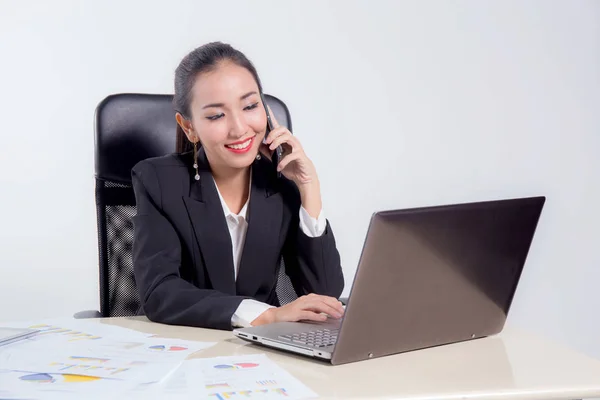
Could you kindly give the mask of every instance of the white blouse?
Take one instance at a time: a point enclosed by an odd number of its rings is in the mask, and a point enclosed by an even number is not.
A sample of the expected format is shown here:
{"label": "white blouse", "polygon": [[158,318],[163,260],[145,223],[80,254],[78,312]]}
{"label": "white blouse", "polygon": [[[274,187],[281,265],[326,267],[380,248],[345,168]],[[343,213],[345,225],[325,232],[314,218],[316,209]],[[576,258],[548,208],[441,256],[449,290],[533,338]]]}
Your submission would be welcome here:
{"label": "white blouse", "polygon": [[[247,220],[247,214],[251,191],[250,189],[248,199],[238,214],[232,213],[224,200],[217,186],[217,190],[221,203],[228,227],[231,239],[233,260],[234,274],[235,279],[237,279],[242,252],[244,245],[248,225]],[[232,317],[232,326],[237,327],[250,327],[252,321],[265,311],[274,306],[254,300],[246,299],[242,301]],[[320,236],[324,233],[326,226],[326,221],[322,209],[317,219],[311,217],[302,205],[299,212],[300,227],[305,234],[310,237],[316,237]]]}

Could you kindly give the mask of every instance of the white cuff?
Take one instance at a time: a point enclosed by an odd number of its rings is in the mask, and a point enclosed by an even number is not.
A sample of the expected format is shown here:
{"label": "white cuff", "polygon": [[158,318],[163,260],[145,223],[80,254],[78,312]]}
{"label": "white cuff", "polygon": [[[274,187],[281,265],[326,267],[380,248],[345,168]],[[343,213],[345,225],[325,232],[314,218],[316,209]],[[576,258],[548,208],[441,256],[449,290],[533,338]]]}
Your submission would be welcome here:
{"label": "white cuff", "polygon": [[268,304],[260,302],[255,300],[249,299],[244,299],[240,304],[233,315],[231,321],[233,327],[250,327],[252,322],[260,315],[267,310],[274,307]]}
{"label": "white cuff", "polygon": [[300,223],[300,227],[305,234],[310,237],[317,237],[321,236],[325,232],[326,226],[326,219],[324,215],[323,210],[321,210],[317,219],[311,217],[303,206],[301,205],[299,215]]}

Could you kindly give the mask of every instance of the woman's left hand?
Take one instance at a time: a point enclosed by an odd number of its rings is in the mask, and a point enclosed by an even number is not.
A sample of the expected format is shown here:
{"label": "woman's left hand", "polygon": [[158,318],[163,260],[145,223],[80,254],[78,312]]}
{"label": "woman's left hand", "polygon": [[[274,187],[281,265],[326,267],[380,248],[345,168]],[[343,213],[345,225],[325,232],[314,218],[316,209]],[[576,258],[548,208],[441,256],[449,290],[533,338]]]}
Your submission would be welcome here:
{"label": "woman's left hand", "polygon": [[280,126],[276,120],[273,113],[269,107],[270,114],[274,129],[268,134],[266,141],[266,145],[263,145],[263,152],[268,149],[268,155],[270,158],[272,153],[278,146],[282,146],[283,153],[278,166],[278,170],[288,179],[292,180],[299,187],[318,182],[316,170],[311,160],[307,157],[299,140],[284,126]]}

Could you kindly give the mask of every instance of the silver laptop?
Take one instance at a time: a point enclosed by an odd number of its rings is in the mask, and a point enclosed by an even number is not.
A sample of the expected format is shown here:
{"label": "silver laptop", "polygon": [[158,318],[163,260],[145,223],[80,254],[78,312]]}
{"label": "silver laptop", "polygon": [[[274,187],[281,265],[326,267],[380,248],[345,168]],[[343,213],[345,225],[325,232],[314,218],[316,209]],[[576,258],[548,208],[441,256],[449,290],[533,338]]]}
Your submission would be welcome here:
{"label": "silver laptop", "polygon": [[489,336],[502,331],[545,201],[545,197],[523,198],[379,212],[372,215],[343,320],[329,319],[325,322],[278,323],[234,330],[236,337],[262,345],[325,360],[335,365]]}
{"label": "silver laptop", "polygon": [[0,346],[4,345],[28,338],[29,337],[33,336],[39,332],[38,330],[25,328],[14,328],[0,327]]}

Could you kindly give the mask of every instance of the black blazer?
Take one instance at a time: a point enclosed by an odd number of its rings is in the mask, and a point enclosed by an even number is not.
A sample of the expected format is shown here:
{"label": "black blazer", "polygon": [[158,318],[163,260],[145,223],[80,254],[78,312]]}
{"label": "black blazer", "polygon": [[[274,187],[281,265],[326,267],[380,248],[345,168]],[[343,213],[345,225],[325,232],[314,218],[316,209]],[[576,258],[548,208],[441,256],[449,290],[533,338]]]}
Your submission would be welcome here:
{"label": "black blazer", "polygon": [[284,258],[287,272],[298,295],[314,293],[336,297],[340,297],[344,284],[339,255],[329,221],[322,237],[312,238],[304,234],[299,225],[300,195],[294,183],[284,178],[277,178],[270,162],[264,158],[254,162],[248,214],[248,229],[240,263],[237,281],[234,279],[232,245],[224,214],[205,154],[201,149],[198,158],[200,181],[194,179],[193,159],[190,153],[172,155],[144,160],[132,169],[132,179],[137,205],[137,214],[134,218],[133,266],[136,283],[141,299],[143,313],[152,321],[170,324],[232,330],[231,318],[242,300],[251,298],[279,307],[275,290],[280,258]]}

